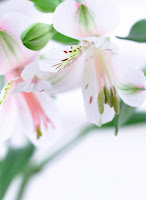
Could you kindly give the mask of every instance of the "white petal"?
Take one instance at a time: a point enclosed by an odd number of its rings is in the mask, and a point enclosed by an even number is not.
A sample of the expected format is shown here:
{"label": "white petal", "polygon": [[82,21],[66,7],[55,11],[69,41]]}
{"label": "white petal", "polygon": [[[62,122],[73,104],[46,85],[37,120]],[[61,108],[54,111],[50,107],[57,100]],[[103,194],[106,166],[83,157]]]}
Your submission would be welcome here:
{"label": "white petal", "polygon": [[24,23],[28,23],[28,26],[33,23],[39,22],[46,23],[51,23],[51,19],[50,19],[52,14],[39,12],[34,6],[32,2],[24,0],[10,0],[8,1],[2,1],[0,4],[0,17],[3,17],[6,13],[11,12],[18,12],[22,14],[26,15],[30,18]]}
{"label": "white petal", "polygon": [[115,69],[115,73],[117,81],[124,84],[130,84],[138,87],[142,87],[144,84],[146,79],[143,72],[142,71],[142,70],[134,68],[134,65],[133,67],[128,65],[127,66],[123,66],[119,65],[114,68]]}
{"label": "white petal", "polygon": [[52,124],[49,124],[48,129],[46,129],[43,123],[42,123],[40,128],[42,133],[42,137],[38,140],[36,136],[36,133],[34,129],[32,117],[29,109],[27,104],[25,100],[21,94],[15,94],[17,105],[17,122],[19,122],[20,135],[21,133],[25,133],[30,140],[37,146],[50,145],[54,142],[60,137],[62,133],[61,129],[61,125],[60,120],[59,113],[57,110],[56,105],[54,99],[50,98],[47,94],[43,93],[34,93],[35,97],[40,104],[44,111],[47,117],[51,120]]}
{"label": "white petal", "polygon": [[0,74],[6,74],[12,71],[17,68],[22,68],[27,64],[33,60],[36,54],[36,53],[33,52],[25,48],[21,42],[20,39],[16,38],[9,34],[5,33],[6,35],[2,38],[0,35]]}
{"label": "white petal", "polygon": [[15,93],[28,92],[32,92],[34,87],[34,83],[33,85],[32,81],[25,81],[21,83],[17,85],[18,86],[14,89],[13,94]]}
{"label": "white petal", "polygon": [[20,78],[16,78],[16,79],[10,81],[5,85],[1,91],[0,96],[0,107],[2,108],[7,100],[8,98],[11,94],[13,90],[17,84],[17,80]]}
{"label": "white petal", "polygon": [[121,40],[114,38],[112,38],[112,42],[114,39],[114,41],[119,47],[119,52],[120,58],[118,58],[119,62],[124,64],[125,66],[128,62],[130,65],[134,65],[132,67],[142,68],[142,67],[146,66],[146,47],[145,43],[138,43],[126,40]]}
{"label": "white petal", "polygon": [[99,33],[98,35],[102,36],[105,35],[114,30],[114,28],[118,25],[119,21],[119,12],[115,4],[112,0],[86,0],[85,3],[86,1],[85,5],[94,13],[94,19],[96,24],[97,30]]}
{"label": "white petal", "polygon": [[[7,13],[1,17],[0,22],[0,29],[6,31],[7,31],[14,35],[18,37],[20,37],[23,31],[28,28],[29,24],[28,26],[28,21],[29,19],[27,15],[22,14],[18,12],[9,12]],[[29,23],[31,20],[30,18],[30,20]]]}
{"label": "white petal", "polygon": [[39,65],[39,58],[36,58],[33,62],[26,66],[22,72],[21,76],[23,80],[29,81],[30,80],[35,76],[39,77],[40,78],[44,77],[46,74],[46,73],[40,70]]}
{"label": "white petal", "polygon": [[[118,92],[120,96],[126,104],[127,104],[134,107],[140,106],[144,101],[146,96],[146,91],[141,88],[144,86],[146,78],[145,77],[143,72],[139,69],[132,68],[130,65],[130,67],[126,66],[127,67],[122,66],[119,68],[118,66],[117,69],[115,71],[117,81],[118,91]],[[137,90],[134,89],[137,88]],[[131,89],[132,87],[132,91]]]}
{"label": "white petal", "polygon": [[84,15],[82,16],[83,20],[83,22],[81,22],[80,17],[81,19],[80,8],[81,4],[79,4],[75,1],[71,0],[67,0],[59,5],[56,9],[53,16],[53,20],[54,28],[61,33],[70,37],[78,39],[81,39],[85,37],[94,35],[101,36],[105,35],[106,34],[110,31],[114,29],[117,24],[118,19],[117,15],[118,15],[116,10],[111,2],[112,1],[101,0],[95,1],[97,0],[88,0],[84,2],[85,8],[87,8],[88,9],[86,19],[85,19]]}
{"label": "white petal", "polygon": [[101,37],[91,36],[93,37],[89,37],[82,39],[91,43],[95,43],[94,44],[96,47],[97,48],[104,50],[108,50],[113,52],[116,53],[118,52],[118,46],[114,43],[110,41],[112,40],[108,37]]}
{"label": "white petal", "polygon": [[[35,135],[33,134],[32,134],[28,136],[35,145],[40,146],[50,146],[54,144],[63,136],[62,123],[59,110],[58,109],[57,104],[54,99],[50,98],[47,94],[43,93],[37,93],[36,96],[41,105],[44,110],[46,114],[50,119],[52,123],[52,124],[49,125],[47,131],[43,124],[41,125],[42,135],[39,140],[37,140]],[[25,133],[28,134],[28,133],[29,132]]]}
{"label": "white petal", "polygon": [[80,55],[89,47],[79,46],[65,46],[67,47],[55,48],[51,50],[50,50],[43,55],[40,56],[40,68],[42,71],[55,72],[61,72],[59,71],[63,70],[72,63],[80,57]]}
{"label": "white petal", "polygon": [[[88,50],[85,51],[85,52],[81,54],[69,64],[64,65],[63,70],[59,71],[61,72],[53,73],[46,73],[46,76],[42,79],[49,81],[51,84],[53,88],[51,92],[52,93],[54,94],[59,93],[65,92],[71,90],[80,86],[83,74],[84,67],[85,61],[88,56]],[[41,67],[42,68],[43,64]],[[49,66],[48,67],[49,69]]]}
{"label": "white petal", "polygon": [[38,80],[38,82],[36,82],[35,86],[34,84],[33,92],[40,92],[44,91],[45,92],[50,93],[50,92],[52,89],[51,83],[47,82],[49,81],[42,80]]}
{"label": "white petal", "polygon": [[[95,66],[94,59],[92,58],[86,62],[86,67],[85,67],[83,79],[82,84],[82,89],[84,101],[85,108],[87,117],[90,122],[95,124],[99,126],[112,120],[115,114],[113,108],[110,108],[109,105],[104,105],[104,112],[101,116],[99,113],[97,101],[98,97],[98,92],[99,92],[97,80]],[[93,52],[91,52],[91,55],[93,55]]]}
{"label": "white petal", "polygon": [[[24,80],[28,80],[32,79],[35,75],[41,79],[42,80],[47,81],[52,84],[52,88],[51,93],[56,94],[54,93],[59,93],[68,91],[77,87],[80,85],[82,77],[82,73],[86,57],[86,47],[78,46],[70,46],[68,47],[56,48],[49,51],[43,55],[40,56],[40,60],[38,63],[38,59],[31,64],[26,67],[25,68],[22,73],[22,77]],[[81,49],[85,50],[82,52],[80,52],[80,48]],[[42,90],[46,90],[46,86],[44,89],[41,87]],[[60,68],[58,68],[58,66],[61,62]]]}
{"label": "white petal", "polygon": [[135,94],[131,95],[124,95],[120,92],[119,91],[119,95],[124,102],[132,107],[137,107],[142,105],[146,99],[146,91],[144,90],[145,91],[141,91]]}
{"label": "white petal", "polygon": [[[54,12],[53,17],[53,24],[55,29],[59,32],[70,37],[78,39],[81,38],[80,34],[78,30],[78,24],[75,20],[75,13],[77,12],[78,8],[78,3],[72,0],[66,0],[66,1],[62,3],[58,6]],[[86,37],[86,36],[87,35],[83,36]]]}
{"label": "white petal", "polygon": [[14,13],[10,13],[6,15],[1,19],[0,20],[0,30],[2,30],[0,37],[0,74],[4,74],[8,73],[16,68],[20,67],[24,68],[23,67],[31,62],[38,53],[30,50],[25,47],[22,43],[20,39],[20,36],[23,30],[25,30],[26,26],[24,25],[25,23],[25,21],[29,20],[27,17],[21,14]]}
{"label": "white petal", "polygon": [[0,112],[0,141],[3,141],[9,138],[16,130],[17,125],[16,116],[16,107],[15,98],[12,97],[14,96],[11,96],[6,103],[3,108]]}
{"label": "white petal", "polygon": [[28,15],[30,12],[31,14],[34,13],[35,8],[34,10],[33,5],[33,4],[28,1],[24,0],[10,0],[8,1],[4,1],[0,3],[0,17],[1,17],[5,14],[9,12],[18,12]]}
{"label": "white petal", "polygon": [[47,81],[43,80],[39,80],[38,78],[37,82],[31,81],[33,80],[29,81],[25,81],[17,85],[18,86],[14,89],[13,94],[15,93],[26,92],[28,93],[33,92],[41,92],[43,91],[48,93],[50,92],[52,88],[51,84]]}

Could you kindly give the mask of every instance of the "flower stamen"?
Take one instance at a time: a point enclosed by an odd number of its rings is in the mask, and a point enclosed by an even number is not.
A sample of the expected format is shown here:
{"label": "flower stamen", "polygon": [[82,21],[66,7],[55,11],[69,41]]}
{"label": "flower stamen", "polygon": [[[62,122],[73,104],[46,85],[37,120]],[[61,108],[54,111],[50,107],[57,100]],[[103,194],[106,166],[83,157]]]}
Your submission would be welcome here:
{"label": "flower stamen", "polygon": [[98,89],[100,93],[102,90],[102,80],[101,73],[100,64],[98,58],[98,53],[96,47],[93,48],[95,48],[94,53],[94,58],[96,73],[98,85]]}
{"label": "flower stamen", "polygon": [[43,121],[44,126],[46,129],[47,131],[48,127],[48,124],[51,124],[53,126],[51,121],[45,113],[39,102],[33,93],[24,93],[26,92],[22,93],[23,96],[27,104],[30,111],[33,122],[35,132],[37,133],[37,139],[39,139],[42,135],[40,128],[41,126],[41,122]]}
{"label": "flower stamen", "polygon": [[104,113],[104,109],[105,97],[104,92],[99,92],[98,97],[98,103],[97,101],[98,105],[98,109],[100,114],[103,114]]}
{"label": "flower stamen", "polygon": [[38,138],[39,140],[42,135],[42,133],[39,127],[36,129],[37,135],[37,140]]}

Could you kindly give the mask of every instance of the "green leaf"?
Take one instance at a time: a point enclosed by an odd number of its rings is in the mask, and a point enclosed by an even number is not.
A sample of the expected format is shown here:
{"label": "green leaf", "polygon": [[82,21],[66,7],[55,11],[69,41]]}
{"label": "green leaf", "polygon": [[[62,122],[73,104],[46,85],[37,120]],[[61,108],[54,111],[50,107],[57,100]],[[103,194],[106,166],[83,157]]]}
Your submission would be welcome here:
{"label": "green leaf", "polygon": [[24,45],[25,46],[30,49],[36,51],[40,50],[45,47],[50,39],[56,34],[56,30],[54,29],[52,24],[50,25],[42,23],[35,23],[30,26],[22,33],[21,38],[22,41]]}
{"label": "green leaf", "polygon": [[142,43],[146,43],[146,19],[142,19],[144,20],[141,20],[135,23],[131,29],[129,35],[126,37],[121,37],[117,36],[117,38],[127,40],[129,40]]}
{"label": "green leaf", "polygon": [[138,124],[145,123],[146,123],[146,113],[143,113],[139,112],[141,113],[136,113],[133,115],[131,117],[126,123],[126,125]]}
{"label": "green leaf", "polygon": [[119,117],[119,124],[120,126],[126,124],[130,118],[131,118],[134,113],[136,109],[135,107],[132,107],[128,105],[123,102],[121,104],[121,111]]}
{"label": "green leaf", "polygon": [[31,144],[30,144],[25,147],[21,148],[17,148],[17,149],[11,147],[8,152],[4,160],[3,161],[0,172],[0,199],[4,199],[3,198],[10,184],[13,179],[14,178],[25,169],[34,151],[34,146]]}
{"label": "green leaf", "polygon": [[123,102],[124,101],[121,101],[120,110],[120,114],[115,116],[114,123],[115,129],[115,133],[116,137],[118,135],[119,127],[127,123],[128,121],[134,113],[136,109],[137,108],[131,107]]}
{"label": "green leaf", "polygon": [[62,33],[56,33],[52,39],[57,42],[68,45],[76,45],[80,42],[78,40],[74,39],[71,38],[61,34]]}
{"label": "green leaf", "polygon": [[54,11],[59,4],[63,2],[63,0],[29,0],[35,3],[34,4],[35,8],[42,12],[49,13],[50,12],[54,12]]}

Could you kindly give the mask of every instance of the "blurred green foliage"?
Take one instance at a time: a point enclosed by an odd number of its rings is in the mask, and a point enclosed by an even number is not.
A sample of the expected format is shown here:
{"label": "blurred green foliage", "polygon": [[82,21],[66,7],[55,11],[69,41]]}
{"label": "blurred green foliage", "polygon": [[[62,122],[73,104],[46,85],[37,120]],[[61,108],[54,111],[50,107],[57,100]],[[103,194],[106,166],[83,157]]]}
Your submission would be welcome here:
{"label": "blurred green foliage", "polygon": [[115,116],[114,122],[115,128],[115,135],[117,135],[119,130],[119,127],[127,123],[128,121],[134,113],[136,109],[135,107],[130,107],[130,106],[126,104],[121,100],[120,107],[120,114]]}
{"label": "blurred green foliage", "polygon": [[62,2],[64,1],[62,0],[29,0],[32,1],[34,4],[35,8],[42,12],[49,13],[50,12],[54,12],[54,11],[58,5]]}
{"label": "blurred green foliage", "polygon": [[43,49],[56,33],[55,29],[54,29],[52,24],[50,25],[42,23],[35,23],[30,26],[22,33],[21,38],[22,41],[24,45],[25,46],[30,49],[35,51],[39,51],[39,50]]}
{"label": "blurred green foliage", "polygon": [[10,147],[5,158],[2,162],[0,166],[0,200],[2,200],[10,184],[14,178],[26,168],[27,168],[28,163],[31,158],[31,157],[33,154],[35,149],[33,145],[30,142],[27,146],[20,148],[15,149],[15,148]]}
{"label": "blurred green foliage", "polygon": [[126,37],[121,37],[117,36],[117,38],[127,40],[129,40],[142,43],[146,43],[146,19],[142,19],[144,20],[141,20],[135,23],[132,27],[130,31],[128,36]]}
{"label": "blurred green foliage", "polygon": [[79,44],[79,41],[75,39],[73,39],[71,38],[61,34],[62,33],[57,32],[52,39],[57,42],[67,45],[75,45]]}

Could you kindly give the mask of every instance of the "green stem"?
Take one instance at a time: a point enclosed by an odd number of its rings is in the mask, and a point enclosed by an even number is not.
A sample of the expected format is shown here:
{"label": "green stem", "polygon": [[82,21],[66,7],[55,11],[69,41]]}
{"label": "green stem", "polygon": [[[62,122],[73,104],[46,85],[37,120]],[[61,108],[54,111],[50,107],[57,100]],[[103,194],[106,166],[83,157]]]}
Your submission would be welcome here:
{"label": "green stem", "polygon": [[28,176],[23,175],[21,184],[19,188],[18,193],[16,197],[16,200],[22,200],[26,187],[27,186],[30,179],[30,177]]}

